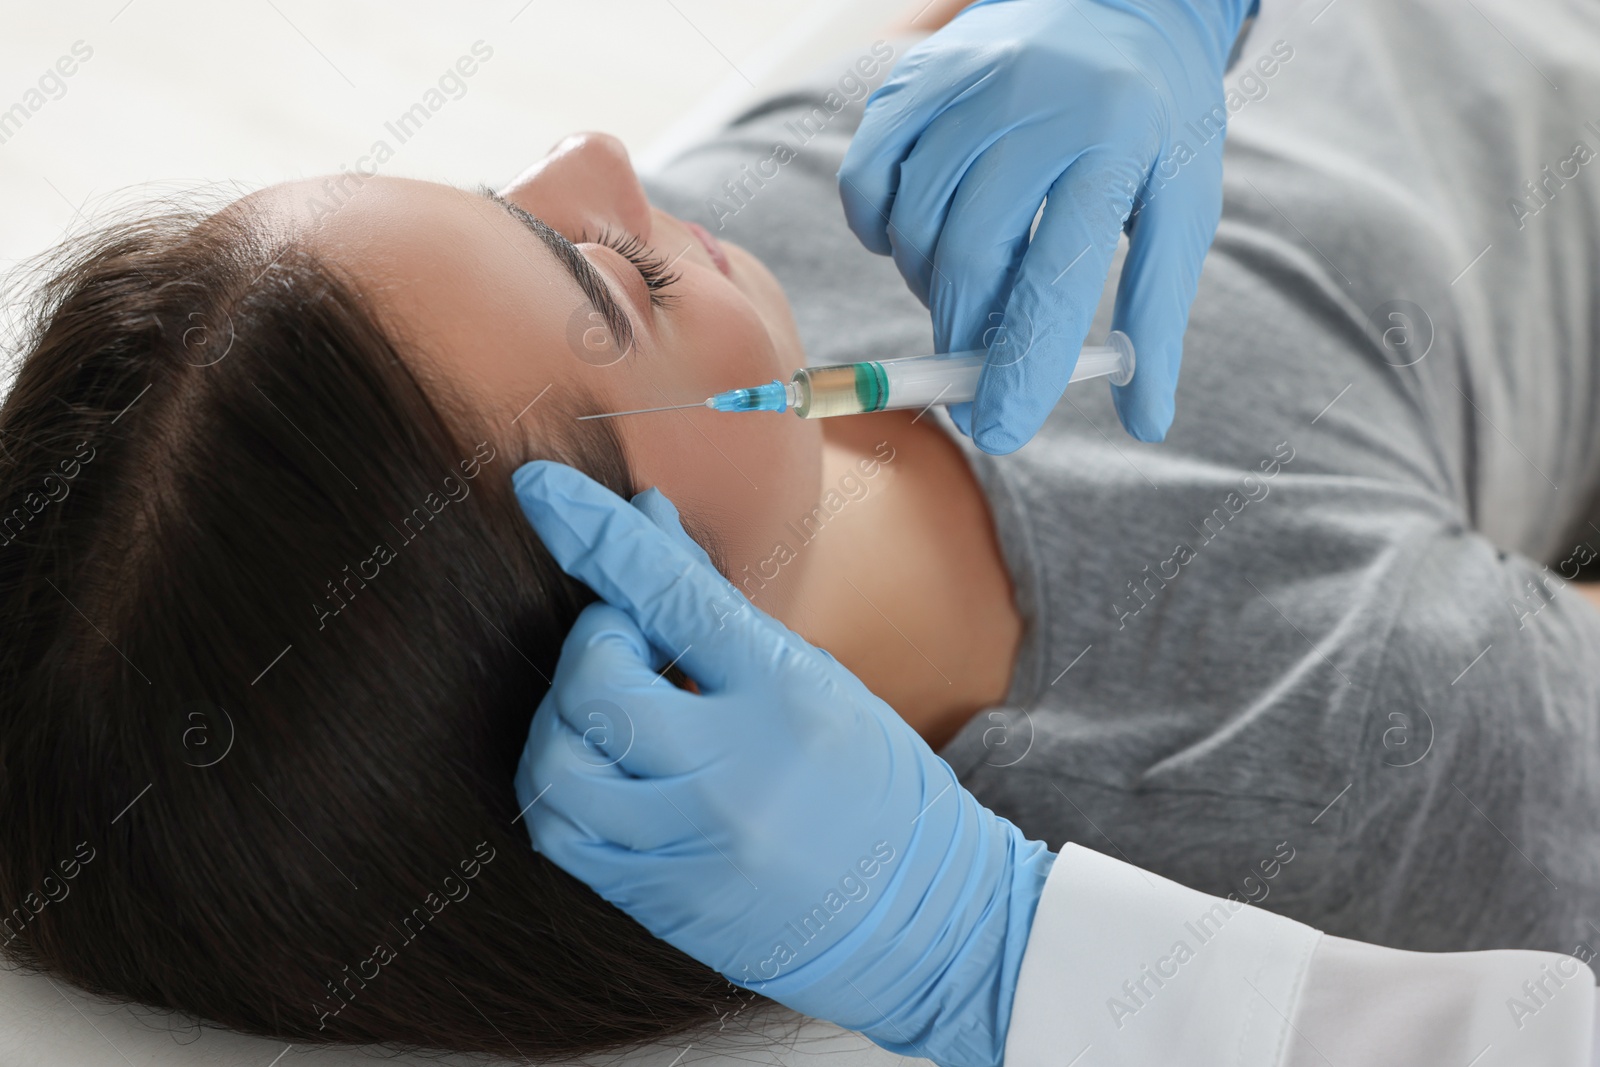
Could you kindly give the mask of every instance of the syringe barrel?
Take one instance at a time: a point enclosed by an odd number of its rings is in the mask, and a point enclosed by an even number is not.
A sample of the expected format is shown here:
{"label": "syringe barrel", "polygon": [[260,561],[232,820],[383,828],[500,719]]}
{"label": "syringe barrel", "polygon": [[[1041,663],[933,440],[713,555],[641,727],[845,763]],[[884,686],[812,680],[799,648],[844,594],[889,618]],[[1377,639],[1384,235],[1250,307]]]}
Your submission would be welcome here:
{"label": "syringe barrel", "polygon": [[935,402],[953,403],[972,399],[984,360],[984,352],[976,351],[804,368],[795,373],[794,381],[799,385],[800,398],[793,411],[805,419],[865,413],[894,408],[922,407]]}
{"label": "syringe barrel", "polygon": [[[807,419],[971,401],[975,396],[978,379],[986,358],[984,349],[875,361],[807,367],[795,372],[793,381],[799,396],[792,408],[796,414]],[[1110,375],[1115,384],[1127,384],[1134,370],[1134,353],[1127,335],[1113,331],[1106,346],[1083,346],[1071,381]]]}

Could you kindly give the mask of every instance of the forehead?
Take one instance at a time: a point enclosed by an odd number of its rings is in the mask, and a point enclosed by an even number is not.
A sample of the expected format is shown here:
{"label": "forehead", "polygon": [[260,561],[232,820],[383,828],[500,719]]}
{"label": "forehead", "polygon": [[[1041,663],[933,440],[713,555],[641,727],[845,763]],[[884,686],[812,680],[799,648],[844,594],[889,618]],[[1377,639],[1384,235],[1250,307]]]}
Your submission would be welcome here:
{"label": "forehead", "polygon": [[510,396],[502,386],[541,375],[553,385],[569,380],[582,363],[565,358],[569,320],[581,319],[589,304],[570,274],[538,239],[499,205],[475,193],[436,183],[381,177],[365,179],[358,187],[350,177],[341,193],[335,177],[281,184],[248,197],[268,228],[279,228],[350,275],[403,348],[428,362],[425,368],[468,390],[480,410],[521,409],[531,397]]}
{"label": "forehead", "polygon": [[310,248],[354,274],[376,298],[386,299],[402,317],[422,308],[438,312],[482,309],[486,305],[519,307],[567,298],[574,303],[582,297],[574,282],[549,252],[500,206],[477,194],[437,183],[381,177],[369,179],[338,201],[326,195],[333,178],[290,183],[267,190],[264,205],[274,222],[284,224]]}

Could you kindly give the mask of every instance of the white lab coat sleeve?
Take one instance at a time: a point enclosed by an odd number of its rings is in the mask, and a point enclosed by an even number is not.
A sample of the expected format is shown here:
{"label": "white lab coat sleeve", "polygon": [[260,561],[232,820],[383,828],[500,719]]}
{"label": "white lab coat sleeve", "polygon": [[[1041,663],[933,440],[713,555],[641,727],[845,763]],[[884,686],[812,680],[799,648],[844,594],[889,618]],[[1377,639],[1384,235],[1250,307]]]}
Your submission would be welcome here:
{"label": "white lab coat sleeve", "polygon": [[1443,1067],[1594,1067],[1595,983],[1588,966],[1571,956],[1533,950],[1418,954],[1334,937],[1238,900],[1200,893],[1120,861],[1070,843],[1061,851],[1045,885],[1022,962],[1005,1048],[1006,1067],[1169,1067]]}

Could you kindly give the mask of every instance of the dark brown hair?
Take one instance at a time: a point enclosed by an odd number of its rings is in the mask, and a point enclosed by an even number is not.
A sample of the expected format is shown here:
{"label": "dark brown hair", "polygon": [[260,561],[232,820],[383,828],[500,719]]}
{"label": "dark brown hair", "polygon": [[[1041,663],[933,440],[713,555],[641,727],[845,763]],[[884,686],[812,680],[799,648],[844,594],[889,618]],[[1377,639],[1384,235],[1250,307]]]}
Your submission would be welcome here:
{"label": "dark brown hair", "polygon": [[36,291],[25,357],[0,412],[0,722],[0,946],[11,959],[85,988],[293,1042],[373,1043],[550,1060],[620,1048],[701,1027],[760,1000],[658,939],[530,848],[512,786],[513,772],[566,631],[592,594],[556,567],[522,517],[509,486],[513,469],[536,454],[572,463],[621,494],[633,490],[621,448],[604,423],[576,423],[555,396],[542,405],[538,449],[489,439],[439,383],[423,381],[350,278],[294,242],[273,246],[240,211],[176,211],[111,226],[50,260],[51,277]]}

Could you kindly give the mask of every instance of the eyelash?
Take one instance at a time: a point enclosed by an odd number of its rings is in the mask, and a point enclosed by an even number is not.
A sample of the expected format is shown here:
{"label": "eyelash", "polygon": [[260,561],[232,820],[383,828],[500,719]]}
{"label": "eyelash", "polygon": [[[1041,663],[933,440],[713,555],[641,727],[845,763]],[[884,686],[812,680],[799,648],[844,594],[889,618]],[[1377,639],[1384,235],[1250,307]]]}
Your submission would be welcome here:
{"label": "eyelash", "polygon": [[[645,243],[635,235],[618,233],[607,228],[593,241],[610,248],[629,261],[642,277],[649,291],[649,298],[653,307],[665,308],[676,299],[676,294],[661,291],[679,281],[681,274],[671,269],[668,261],[660,255],[647,252]],[[580,241],[589,241],[586,233],[580,236]]]}

